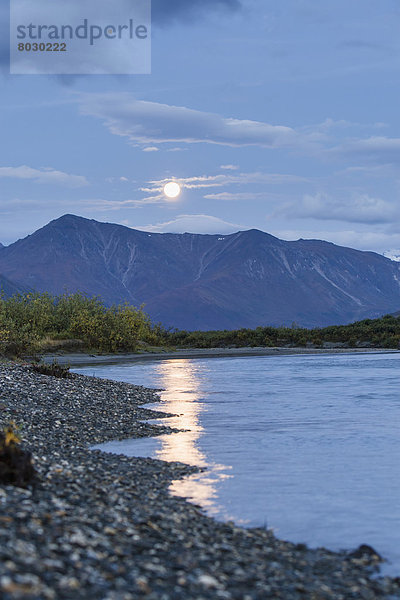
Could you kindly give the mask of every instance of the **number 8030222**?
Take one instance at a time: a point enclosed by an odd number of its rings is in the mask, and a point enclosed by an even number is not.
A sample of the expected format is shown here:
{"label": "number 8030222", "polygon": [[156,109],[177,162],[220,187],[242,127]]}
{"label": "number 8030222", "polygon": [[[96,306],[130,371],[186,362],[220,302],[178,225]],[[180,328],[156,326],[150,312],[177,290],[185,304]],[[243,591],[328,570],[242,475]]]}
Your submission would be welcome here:
{"label": "number 8030222", "polygon": [[18,51],[35,52],[63,52],[67,51],[67,46],[65,42],[61,43],[49,43],[51,42],[43,43],[26,43],[18,43]]}

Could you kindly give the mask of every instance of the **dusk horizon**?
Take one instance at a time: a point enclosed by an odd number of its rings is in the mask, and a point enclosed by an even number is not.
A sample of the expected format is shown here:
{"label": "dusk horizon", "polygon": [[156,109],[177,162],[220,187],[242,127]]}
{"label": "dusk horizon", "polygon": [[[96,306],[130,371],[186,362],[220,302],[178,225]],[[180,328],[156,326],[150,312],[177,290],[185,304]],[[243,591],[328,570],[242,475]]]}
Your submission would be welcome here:
{"label": "dusk horizon", "polygon": [[[1,203],[0,241],[7,245],[69,211],[90,218],[161,232],[184,229],[199,233],[225,233],[254,227],[286,240],[303,238],[322,239],[341,245],[396,256],[400,254],[399,212],[397,170],[400,129],[396,106],[399,39],[396,26],[398,10],[390,0],[378,9],[373,2],[321,6],[312,1],[278,7],[271,2],[224,0],[213,2],[153,2],[152,74],[117,76],[95,75],[7,75],[8,49],[3,45],[2,97],[3,141],[0,168]],[[177,182],[182,192],[169,198],[162,189],[169,182]],[[5,44],[8,11],[3,7],[1,12]],[[76,17],[71,3],[69,18]],[[378,102],[373,90],[379,90]]]}
{"label": "dusk horizon", "polygon": [[[185,229],[185,224],[187,221],[183,218],[178,223],[174,223],[171,228],[167,228],[163,231],[159,231],[153,226],[144,227],[123,224],[109,220],[100,220],[93,217],[67,212],[57,217],[45,222],[36,229],[29,232],[24,237],[15,239],[7,244],[3,244],[0,239],[0,246],[7,247],[30,236],[37,231],[44,228],[51,223],[67,217],[71,217],[88,221],[94,221],[106,224],[115,225],[145,233],[158,234],[179,234],[208,235],[216,236],[221,235],[228,236],[237,233],[252,231],[257,231],[268,235],[282,241],[317,241],[326,242],[333,245],[357,249],[350,246],[348,246],[320,238],[307,238],[285,239],[272,234],[268,230],[255,227],[236,229],[233,227],[225,231],[217,229],[214,231],[210,230],[205,232],[197,232],[189,229]],[[394,256],[387,253],[376,252],[377,254],[381,254],[388,259],[396,262],[400,262],[400,256]],[[359,250],[362,252],[374,252],[370,250]],[[216,227],[219,225],[216,222]]]}

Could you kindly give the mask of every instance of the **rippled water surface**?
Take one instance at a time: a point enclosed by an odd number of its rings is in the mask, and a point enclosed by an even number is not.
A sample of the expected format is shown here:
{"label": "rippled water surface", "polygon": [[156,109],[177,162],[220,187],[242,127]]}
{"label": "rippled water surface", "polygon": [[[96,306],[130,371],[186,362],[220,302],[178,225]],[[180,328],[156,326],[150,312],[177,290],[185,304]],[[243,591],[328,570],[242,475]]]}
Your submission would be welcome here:
{"label": "rippled water surface", "polygon": [[171,484],[173,493],[189,497],[218,519],[232,519],[244,525],[272,527],[280,538],[315,546],[323,545],[332,549],[351,548],[367,542],[391,561],[389,572],[400,575],[400,390],[399,381],[400,353],[380,354],[365,354],[196,359],[181,359],[96,366],[74,369],[79,372],[164,389],[161,405],[151,405],[177,415],[166,423],[189,431],[143,440],[130,440],[103,445],[104,450],[138,456],[149,456],[169,461],[179,461],[206,467],[206,472]]}

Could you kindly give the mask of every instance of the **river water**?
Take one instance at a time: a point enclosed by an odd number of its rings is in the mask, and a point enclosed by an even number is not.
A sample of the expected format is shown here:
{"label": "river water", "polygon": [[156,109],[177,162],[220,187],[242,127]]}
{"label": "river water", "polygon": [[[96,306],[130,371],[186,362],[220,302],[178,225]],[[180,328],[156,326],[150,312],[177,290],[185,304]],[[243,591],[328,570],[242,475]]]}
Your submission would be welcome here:
{"label": "river water", "polygon": [[379,354],[313,355],[250,357],[150,361],[76,368],[76,372],[163,389],[161,404],[150,406],[178,415],[161,422],[187,431],[154,438],[107,443],[101,446],[103,450],[137,456],[148,456],[168,461],[179,461],[207,468],[206,472],[172,483],[171,492],[189,498],[217,519],[234,521],[245,526],[268,526],[282,539],[335,549],[354,548],[362,543],[368,543],[389,560],[384,573],[400,575],[400,388],[399,383],[400,353]]}

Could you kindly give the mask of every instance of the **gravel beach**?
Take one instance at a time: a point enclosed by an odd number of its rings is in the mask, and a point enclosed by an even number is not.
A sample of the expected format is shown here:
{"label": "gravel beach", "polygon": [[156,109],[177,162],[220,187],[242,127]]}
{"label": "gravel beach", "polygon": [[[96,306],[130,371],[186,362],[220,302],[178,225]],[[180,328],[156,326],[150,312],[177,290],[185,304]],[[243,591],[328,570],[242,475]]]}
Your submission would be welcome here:
{"label": "gravel beach", "polygon": [[234,357],[275,356],[308,355],[315,355],[379,353],[396,353],[400,351],[377,348],[308,348],[296,347],[292,348],[282,347],[243,347],[241,348],[212,348],[202,349],[196,348],[178,349],[171,351],[133,353],[105,354],[88,354],[83,352],[73,353],[59,352],[55,354],[45,354],[40,357],[42,362],[49,363],[56,361],[60,364],[74,366],[104,364],[117,364],[123,362],[148,361],[172,359],[209,358]]}
{"label": "gravel beach", "polygon": [[24,447],[32,452],[39,476],[37,482],[28,489],[0,485],[0,596],[2,600],[17,599],[148,600],[213,599],[262,600],[266,599],[347,600],[351,599],[400,598],[400,579],[377,578],[378,558],[367,548],[354,552],[335,553],[324,549],[313,550],[277,539],[270,530],[240,528],[231,523],[219,523],[205,516],[198,507],[168,494],[169,482],[194,471],[184,464],[111,455],[87,449],[91,445],[110,440],[161,434],[172,430],[140,421],[161,415],[140,406],[158,400],[157,392],[141,387],[73,374],[69,379],[59,379],[35,373],[26,365],[3,362],[0,366],[0,426],[5,427],[12,419],[20,426]]}

